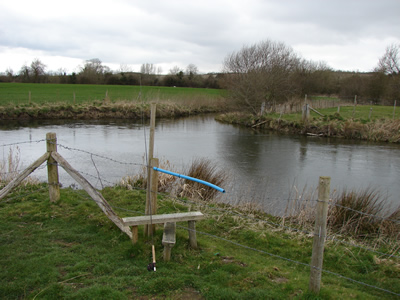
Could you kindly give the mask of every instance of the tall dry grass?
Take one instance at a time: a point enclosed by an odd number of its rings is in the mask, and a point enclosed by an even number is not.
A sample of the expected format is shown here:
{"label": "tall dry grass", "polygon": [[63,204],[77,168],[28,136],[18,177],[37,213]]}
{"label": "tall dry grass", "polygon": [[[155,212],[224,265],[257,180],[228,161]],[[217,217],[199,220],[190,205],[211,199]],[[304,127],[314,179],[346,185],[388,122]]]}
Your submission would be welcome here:
{"label": "tall dry grass", "polygon": [[[21,157],[20,150],[18,146],[14,147],[10,147],[7,156],[0,160],[0,188],[5,186],[14,179],[18,176],[21,165]],[[40,182],[36,177],[29,176],[22,183],[23,185],[32,184],[36,184]]]}
{"label": "tall dry grass", "polygon": [[[339,193],[334,193],[330,202],[328,213],[328,221],[327,225],[330,233],[349,236],[356,238],[387,239],[398,241],[400,238],[400,206],[393,209],[387,199],[378,189],[370,188],[356,190],[344,190]],[[305,189],[293,197],[281,218],[295,224],[299,225],[308,230],[312,230],[315,222],[316,205],[314,200],[316,199],[316,191],[308,190]]]}
{"label": "tall dry grass", "polygon": [[[186,197],[194,199],[201,199],[207,201],[209,201],[215,198],[218,191],[212,188],[196,182],[180,178],[160,172],[158,172],[158,192],[168,192],[173,196]],[[198,158],[193,160],[185,172],[184,175],[206,181],[218,186],[222,186],[227,177],[225,172],[222,170],[218,170],[217,165],[210,160],[203,158]],[[136,188],[145,189],[147,188],[147,167],[144,165],[137,175],[123,177],[119,183],[120,186],[130,189]],[[173,165],[167,160],[161,159],[159,166],[162,169],[177,173]]]}
{"label": "tall dry grass", "polygon": [[[216,164],[211,161],[211,160],[203,158],[195,158],[192,162],[186,174],[191,177],[199,179],[213,184],[217,186],[221,186],[226,181],[227,177],[226,173],[222,170],[218,169]],[[209,201],[215,198],[218,191],[211,187],[204,185],[203,184],[185,179],[180,187],[178,191],[179,196]]]}

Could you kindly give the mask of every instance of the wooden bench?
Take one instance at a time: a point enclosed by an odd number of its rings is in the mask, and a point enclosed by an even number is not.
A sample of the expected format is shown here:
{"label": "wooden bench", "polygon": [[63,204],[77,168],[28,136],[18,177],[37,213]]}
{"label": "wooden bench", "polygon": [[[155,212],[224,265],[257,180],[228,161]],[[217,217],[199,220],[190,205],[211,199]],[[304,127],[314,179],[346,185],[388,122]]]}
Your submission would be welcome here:
{"label": "wooden bench", "polygon": [[[195,227],[195,222],[199,220],[204,219],[205,216],[200,212],[186,212],[184,213],[162,214],[154,215],[150,215],[131,217],[122,218],[124,225],[128,226],[132,226],[132,242],[135,244],[138,240],[138,225],[161,224],[165,224],[164,226],[163,245],[166,247],[172,248],[175,243],[175,222],[182,222],[187,221],[188,223],[189,241],[190,245],[193,249],[197,249],[197,241]],[[174,225],[167,225],[167,223],[173,223]],[[169,250],[169,257],[170,255],[170,248]]]}

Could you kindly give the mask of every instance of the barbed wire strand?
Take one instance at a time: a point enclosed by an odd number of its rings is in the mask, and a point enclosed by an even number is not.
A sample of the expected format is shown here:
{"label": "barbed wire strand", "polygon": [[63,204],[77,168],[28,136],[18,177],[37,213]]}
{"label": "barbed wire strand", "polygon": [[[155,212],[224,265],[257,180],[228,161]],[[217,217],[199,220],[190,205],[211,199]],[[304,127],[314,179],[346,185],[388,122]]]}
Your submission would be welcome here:
{"label": "barbed wire strand", "polygon": [[400,296],[400,293],[398,293],[385,289],[369,284],[347,277],[338,273],[333,272],[328,270],[318,268],[306,263],[301,262],[291,259],[275,254],[259,249],[244,245],[234,241],[221,237],[208,233],[196,230],[191,229],[180,225],[176,225],[176,227],[187,230],[193,231],[202,235],[210,236],[211,237],[222,240],[229,243],[243,248],[261,253],[277,258],[304,266],[316,269],[322,272],[342,278],[352,282],[372,288],[388,293],[398,296]]}
{"label": "barbed wire strand", "polygon": [[[303,233],[313,238],[316,234],[312,232],[305,230],[291,227],[277,223],[267,220],[252,217],[252,216],[245,215],[229,210],[225,210],[222,208],[214,207],[204,204],[200,204],[200,206],[205,206],[211,209],[226,212],[241,217],[254,220],[259,222],[263,222],[278,227],[295,232]],[[367,251],[375,253],[380,255],[397,258],[400,258],[400,256],[392,254],[382,252],[366,247],[335,238],[335,235],[327,235],[326,237],[327,241],[328,239],[352,246]],[[195,204],[199,205],[199,204],[186,199],[174,198],[175,199],[185,203],[186,202],[190,202],[191,204]]]}
{"label": "barbed wire strand", "polygon": [[5,144],[0,145],[0,147],[4,147],[17,145],[21,144],[32,143],[39,143],[47,140],[45,139],[39,139],[41,140],[29,141],[17,142],[13,143]]}
{"label": "barbed wire strand", "polygon": [[328,203],[332,206],[340,207],[341,208],[358,213],[359,214],[374,218],[380,219],[383,221],[389,221],[393,222],[397,224],[400,224],[400,221],[393,219],[391,219],[380,216],[370,214],[360,211],[354,209],[349,207],[343,206],[339,204],[335,203]]}
{"label": "barbed wire strand", "polygon": [[51,143],[55,144],[60,147],[70,151],[74,151],[81,152],[86,154],[91,155],[108,160],[113,162],[116,163],[124,165],[129,165],[146,166],[146,165],[142,163],[126,162],[119,161],[115,159],[102,155],[97,154],[86,150],[79,149],[66,146],[58,143],[50,142]]}
{"label": "barbed wire strand", "polygon": [[[237,246],[246,249],[250,250],[264,254],[283,260],[293,263],[312,268],[314,268],[328,274],[339,277],[346,280],[362,285],[388,293],[393,295],[400,296],[400,294],[389,290],[385,289],[369,284],[359,281],[331,271],[314,267],[309,264],[297,261],[280,255],[271,253],[264,250],[259,249],[242,244],[213,234],[197,230],[182,226],[176,225],[179,228],[196,232],[196,233],[218,239],[223,241]],[[145,214],[140,211],[135,211],[119,207],[115,205],[111,207],[123,210],[136,213]],[[87,195],[86,197],[74,190],[72,190],[80,196],[89,200],[94,200]],[[43,188],[38,191],[46,189],[44,186]],[[7,201],[11,199],[7,198]],[[23,197],[22,195],[18,197]],[[29,193],[25,195],[29,195]]]}

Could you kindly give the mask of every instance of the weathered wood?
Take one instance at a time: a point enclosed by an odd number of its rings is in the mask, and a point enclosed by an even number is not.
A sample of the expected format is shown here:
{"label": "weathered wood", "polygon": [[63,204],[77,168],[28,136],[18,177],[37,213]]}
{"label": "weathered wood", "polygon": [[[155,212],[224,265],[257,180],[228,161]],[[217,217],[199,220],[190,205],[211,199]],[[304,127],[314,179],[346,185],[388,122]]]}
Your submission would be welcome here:
{"label": "weathered wood", "polygon": [[[154,147],[155,131],[156,109],[156,103],[152,102],[151,104],[150,127],[150,135],[148,155],[147,176],[147,190],[146,197],[145,214],[148,215],[154,214],[152,205],[151,201],[152,177],[154,171],[151,166],[154,154]],[[155,229],[154,225],[151,229],[148,225],[145,225],[144,230],[144,234],[150,237],[152,233]]]}
{"label": "weathered wood", "polygon": [[[152,158],[150,162],[150,172],[151,176],[150,183],[150,191],[147,192],[150,196],[150,202],[147,201],[147,196],[146,199],[146,207],[145,211],[146,215],[152,215],[157,214],[157,202],[158,180],[158,172],[153,169],[153,167],[157,167],[159,166],[159,162],[158,158]],[[149,225],[145,225],[144,231],[146,236],[151,236],[152,232],[155,232],[155,225],[153,224],[150,229],[150,223]]]}
{"label": "weathered wood", "polygon": [[172,222],[195,221],[203,219],[205,216],[200,212],[188,212],[184,213],[164,214],[155,215],[149,216],[151,215],[131,217],[122,218],[123,223],[127,226],[134,226],[150,224],[151,222],[154,224],[162,224],[168,222]]}
{"label": "weathered wood", "polygon": [[[48,177],[49,191],[50,202],[55,202],[59,200],[60,198],[60,189],[59,180],[58,167],[57,163],[51,155],[50,155],[48,160],[47,163]],[[47,146],[47,152],[51,153],[57,151],[57,142],[56,133],[51,132],[46,134]]]}
{"label": "weathered wood", "polygon": [[260,122],[255,124],[251,126],[252,128],[257,127],[269,121],[267,120]]}
{"label": "weathered wood", "polygon": [[311,269],[309,287],[310,291],[314,293],[319,293],[320,289],[321,276],[322,272],[323,259],[324,245],[326,237],[327,214],[328,210],[328,205],[330,190],[330,177],[323,177],[321,176],[319,180],[318,201],[317,206],[315,226],[312,255],[311,265]]}
{"label": "weathered wood", "polygon": [[189,239],[189,243],[192,249],[197,249],[197,241],[196,232],[195,221],[190,220],[189,222],[188,220],[188,225]]}
{"label": "weathered wood", "polygon": [[312,107],[310,105],[309,108],[310,109],[319,115],[323,117],[324,117],[324,115]]}
{"label": "weathered wood", "polygon": [[137,243],[138,239],[138,226],[132,226],[131,231],[132,235],[131,239],[133,244]]}
{"label": "weathered wood", "polygon": [[176,223],[172,222],[168,222],[164,224],[164,230],[163,234],[162,243],[164,246],[164,251],[163,253],[164,261],[169,261],[171,257],[171,251],[176,242]]}
{"label": "weathered wood", "polygon": [[52,152],[51,155],[64,169],[68,174],[80,184],[96,203],[111,221],[115,223],[119,227],[121,231],[125,233],[132,239],[132,233],[129,227],[125,224],[121,220],[101,194],[77,171],[57,152]]}
{"label": "weathered wood", "polygon": [[17,186],[27,177],[41,165],[46,161],[48,160],[50,154],[46,152],[45,154],[44,154],[38,159],[28,167],[15,178],[0,191],[0,200],[6,196],[10,191]]}

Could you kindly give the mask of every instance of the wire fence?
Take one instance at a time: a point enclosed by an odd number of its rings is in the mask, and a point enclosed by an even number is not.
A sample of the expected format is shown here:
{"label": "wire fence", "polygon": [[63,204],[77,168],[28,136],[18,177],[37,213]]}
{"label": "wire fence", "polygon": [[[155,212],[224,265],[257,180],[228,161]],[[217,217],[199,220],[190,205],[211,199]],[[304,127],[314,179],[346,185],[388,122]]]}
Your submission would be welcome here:
{"label": "wire fence", "polygon": [[[313,238],[316,234],[310,230],[282,222],[277,222],[275,218],[269,218],[263,214],[263,218],[241,212],[240,208],[226,208],[220,205],[203,201],[197,201],[186,199],[180,197],[164,194],[165,198],[177,201],[187,206],[195,206],[205,208],[205,211],[213,211],[217,214],[229,214],[252,222],[263,223],[278,229],[285,230],[301,234],[306,237]],[[81,175],[97,180],[103,189],[105,184],[109,186],[115,185],[115,183],[110,181],[103,177],[93,158],[104,160],[110,163],[121,165],[137,166],[147,168],[147,164],[134,162],[124,162],[119,160],[80,149],[69,147],[58,143],[57,146],[64,149],[89,155],[95,170],[95,174],[91,174],[82,170],[78,170]],[[314,268],[309,264],[302,262],[271,252],[246,245],[236,241],[207,232],[196,230],[197,233],[206,237],[214,238],[251,251],[255,251],[275,258],[300,265],[309,268]],[[378,255],[396,259],[400,259],[398,248],[389,253],[383,252],[354,242],[350,242],[339,238],[333,234],[326,236],[326,240],[342,243],[347,246],[355,247]],[[373,285],[359,281],[325,269],[321,269],[322,272],[365,286],[396,296],[400,296],[400,293],[395,292]],[[387,221],[399,224],[399,220],[385,218],[381,216],[374,215],[335,203],[330,202],[330,205],[369,217]],[[144,211],[135,211],[128,208],[110,204],[115,209],[134,214],[145,215]],[[12,195],[1,200],[0,203],[10,202],[16,199],[25,197],[31,193]],[[27,143],[38,143],[46,141],[46,138],[41,140],[13,143],[0,145],[0,147],[5,147],[14,146]],[[0,172],[0,178],[5,175],[14,175],[22,170],[6,172]],[[34,192],[44,192],[48,187],[42,186]],[[299,198],[280,199],[280,200],[291,201],[299,201]],[[306,199],[311,203],[317,203],[317,199]],[[179,229],[194,230],[185,227],[176,225]],[[146,189],[137,187],[131,187],[138,190],[146,191]],[[95,200],[86,196],[85,199]],[[77,193],[82,197],[82,193]],[[45,166],[40,167],[45,169]]]}

